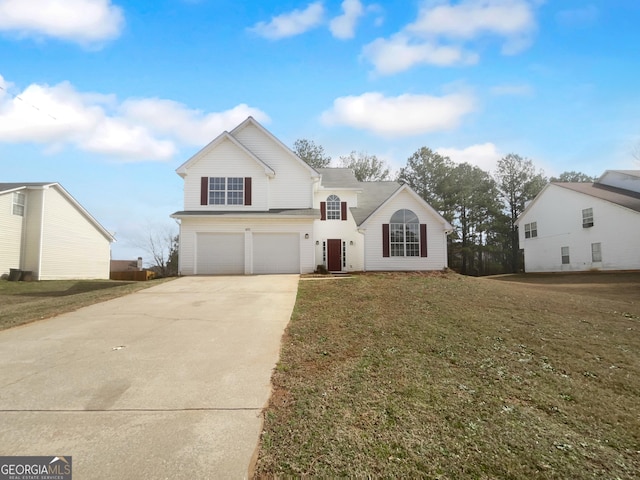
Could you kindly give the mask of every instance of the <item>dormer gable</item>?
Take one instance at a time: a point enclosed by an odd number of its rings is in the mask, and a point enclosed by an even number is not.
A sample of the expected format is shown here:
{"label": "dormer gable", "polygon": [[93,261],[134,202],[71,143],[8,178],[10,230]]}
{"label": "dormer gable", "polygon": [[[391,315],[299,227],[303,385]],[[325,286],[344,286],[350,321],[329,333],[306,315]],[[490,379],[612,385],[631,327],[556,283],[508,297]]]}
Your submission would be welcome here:
{"label": "dormer gable", "polygon": [[255,155],[227,131],[225,131],[176,169],[176,173],[184,179],[187,174],[188,170],[204,158],[226,140],[230,142],[255,162],[258,166],[264,170],[265,175],[272,177],[275,175],[275,171],[263,161]]}

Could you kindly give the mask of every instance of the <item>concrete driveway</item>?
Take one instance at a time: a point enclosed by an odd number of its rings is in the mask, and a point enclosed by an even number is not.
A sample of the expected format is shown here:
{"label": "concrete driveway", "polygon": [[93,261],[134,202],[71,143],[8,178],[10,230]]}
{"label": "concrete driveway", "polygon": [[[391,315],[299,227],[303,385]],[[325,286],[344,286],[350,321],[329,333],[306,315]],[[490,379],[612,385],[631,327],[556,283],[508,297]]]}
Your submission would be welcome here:
{"label": "concrete driveway", "polygon": [[298,275],[233,277],[185,277],[123,297],[50,319],[0,332],[0,455],[72,455],[74,479],[130,478],[157,479],[245,478],[261,431],[261,412],[270,394],[270,375],[278,359],[281,337],[292,313],[298,284]]}

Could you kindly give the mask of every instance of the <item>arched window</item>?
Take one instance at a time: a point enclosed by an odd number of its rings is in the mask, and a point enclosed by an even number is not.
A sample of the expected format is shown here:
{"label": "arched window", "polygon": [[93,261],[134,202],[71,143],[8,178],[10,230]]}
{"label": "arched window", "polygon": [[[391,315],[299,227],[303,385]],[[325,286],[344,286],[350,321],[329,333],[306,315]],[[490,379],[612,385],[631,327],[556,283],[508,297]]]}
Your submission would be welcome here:
{"label": "arched window", "polygon": [[390,234],[390,256],[411,257],[421,255],[420,244],[420,226],[418,216],[412,211],[407,209],[403,209],[395,212],[391,217],[389,230]]}
{"label": "arched window", "polygon": [[340,198],[336,195],[331,195],[327,198],[326,207],[326,214],[328,220],[341,220],[341,203]]}

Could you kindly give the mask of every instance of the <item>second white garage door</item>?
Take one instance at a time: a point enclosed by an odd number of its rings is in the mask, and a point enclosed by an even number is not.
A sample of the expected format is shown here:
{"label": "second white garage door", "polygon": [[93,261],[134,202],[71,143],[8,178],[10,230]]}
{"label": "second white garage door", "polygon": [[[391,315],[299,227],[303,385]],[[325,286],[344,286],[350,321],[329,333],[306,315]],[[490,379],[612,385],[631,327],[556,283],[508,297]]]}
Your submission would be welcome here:
{"label": "second white garage door", "polygon": [[245,274],[244,261],[244,234],[220,233],[199,233],[197,236],[197,274]]}
{"label": "second white garage door", "polygon": [[253,273],[258,274],[281,273],[300,273],[300,233],[253,233]]}

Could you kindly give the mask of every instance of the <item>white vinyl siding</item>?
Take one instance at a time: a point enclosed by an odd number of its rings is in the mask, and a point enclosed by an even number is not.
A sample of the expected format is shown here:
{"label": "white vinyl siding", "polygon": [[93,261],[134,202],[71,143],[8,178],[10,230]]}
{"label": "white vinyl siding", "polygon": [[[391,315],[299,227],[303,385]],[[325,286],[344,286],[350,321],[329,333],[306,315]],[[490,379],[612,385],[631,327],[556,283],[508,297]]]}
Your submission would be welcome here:
{"label": "white vinyl siding", "polygon": [[[535,242],[525,241],[523,228],[520,234],[520,246],[525,249],[525,271],[530,272],[577,271],[586,271],[594,269],[609,270],[631,270],[640,269],[640,250],[636,239],[640,238],[640,213],[594,197],[567,189],[550,183],[518,221],[521,225],[528,223],[531,219],[536,219],[539,229],[544,230],[544,235],[538,237]],[[591,243],[606,244],[606,257],[600,262],[593,261]],[[583,228],[582,210],[592,209],[594,221],[593,227]],[[563,246],[569,247],[570,255],[570,262],[567,266],[560,263],[560,251]]]}
{"label": "white vinyl siding", "polygon": [[0,195],[0,275],[9,273],[10,269],[19,269],[21,265],[21,247],[23,239],[23,217],[12,214],[13,204],[13,195],[10,193]]}
{"label": "white vinyl siding", "polygon": [[[236,210],[250,211],[254,210],[263,211],[270,209],[268,202],[269,180],[265,173],[264,167],[260,165],[252,158],[229,140],[224,140],[210,151],[203,151],[200,159],[189,167],[188,173],[184,179],[184,210],[194,211],[201,210]],[[201,177],[221,177],[225,178],[232,177],[238,178],[251,177],[252,201],[250,206],[238,205],[201,205]]]}
{"label": "white vinyl siding", "polygon": [[40,280],[55,279],[108,279],[110,264],[110,242],[90,221],[55,188],[49,188],[45,192],[43,228]]}
{"label": "white vinyl siding", "polygon": [[294,154],[265,134],[256,126],[249,124],[242,129],[232,133],[237,139],[259,158],[272,168],[276,173],[275,177],[269,180],[269,207],[273,209],[288,208],[311,208],[313,203],[313,182],[311,177],[312,173],[308,166],[296,158]]}
{"label": "white vinyl siding", "polygon": [[[447,266],[447,250],[446,237],[441,219],[428,210],[420,201],[407,191],[401,191],[393,200],[376,212],[372,218],[368,219],[366,223],[365,246],[365,267],[368,272],[377,270],[384,271],[441,270]],[[393,214],[402,209],[412,210],[418,216],[419,224],[427,224],[427,257],[382,257],[382,251],[383,240],[382,235],[382,224],[388,224]]]}

